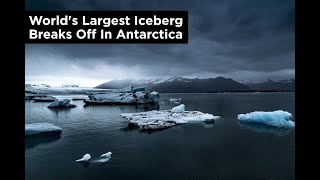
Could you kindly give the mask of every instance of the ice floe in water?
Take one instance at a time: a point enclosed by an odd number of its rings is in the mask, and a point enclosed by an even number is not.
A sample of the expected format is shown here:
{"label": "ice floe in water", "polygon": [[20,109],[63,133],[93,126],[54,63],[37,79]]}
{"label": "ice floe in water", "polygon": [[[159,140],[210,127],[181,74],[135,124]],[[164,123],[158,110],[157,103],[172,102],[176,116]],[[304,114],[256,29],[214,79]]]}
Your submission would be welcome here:
{"label": "ice floe in water", "polygon": [[139,92],[131,93],[126,93],[128,92],[122,93],[114,92],[95,94],[88,94],[89,100],[85,100],[86,105],[92,105],[107,104],[111,105],[116,104],[154,104],[158,103],[160,97],[159,93],[154,91],[150,93],[151,92],[143,92],[137,91]]}
{"label": "ice floe in water", "polygon": [[91,159],[91,155],[90,154],[86,154],[80,159],[76,160],[76,162],[80,162],[89,161]]}
{"label": "ice floe in water", "polygon": [[263,123],[271,126],[283,128],[294,128],[295,126],[295,122],[292,121],[293,117],[291,113],[285,111],[279,110],[275,111],[269,112],[258,111],[252,112],[245,114],[239,114],[238,116],[238,120],[242,122],[261,123]]}
{"label": "ice floe in water", "polygon": [[107,152],[107,153],[101,155],[100,157],[111,157],[112,153],[111,152]]}
{"label": "ice floe in water", "polygon": [[173,108],[172,108],[171,112],[178,113],[184,112],[185,110],[185,106],[186,105],[182,104],[178,106],[177,106]]}
{"label": "ice floe in water", "polygon": [[183,99],[179,98],[170,98],[169,101],[174,103],[178,103]]}
{"label": "ice floe in water", "polygon": [[90,154],[86,154],[80,159],[76,160],[76,162],[94,163],[104,163],[110,160],[111,158],[112,153],[110,152],[106,152],[108,153],[102,154],[99,158],[91,160],[89,159],[91,159],[91,155]]}
{"label": "ice floe in water", "polygon": [[99,159],[95,160],[94,162],[100,163],[104,163],[110,160],[111,158],[112,153],[111,152],[107,152],[107,153],[101,155]]}
{"label": "ice floe in water", "polygon": [[140,129],[151,130],[163,129],[171,127],[180,124],[197,121],[201,121],[214,120],[220,118],[220,116],[215,116],[211,114],[205,113],[203,113],[199,111],[185,111],[185,106],[186,105],[182,104],[180,105],[175,107],[170,110],[155,111],[151,111],[135,113],[123,113],[119,115],[122,116],[122,117],[128,119],[130,123],[140,127]]}
{"label": "ice floe in water", "polygon": [[70,100],[68,99],[64,99],[60,101],[58,100],[56,100],[49,105],[48,108],[72,108],[77,107],[76,105],[72,104],[70,104]]}
{"label": "ice floe in water", "polygon": [[36,135],[36,134],[49,133],[61,133],[62,129],[62,128],[59,127],[54,125],[55,124],[47,123],[32,123],[30,124],[25,124],[25,136]]}

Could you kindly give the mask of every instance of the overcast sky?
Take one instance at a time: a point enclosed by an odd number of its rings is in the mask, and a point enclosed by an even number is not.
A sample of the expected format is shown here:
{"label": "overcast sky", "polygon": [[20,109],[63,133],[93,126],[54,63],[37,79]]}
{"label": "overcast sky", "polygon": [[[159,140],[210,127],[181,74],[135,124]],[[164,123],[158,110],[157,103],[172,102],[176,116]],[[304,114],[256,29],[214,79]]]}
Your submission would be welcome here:
{"label": "overcast sky", "polygon": [[26,0],[26,10],[189,10],[189,44],[172,45],[104,44],[26,44],[25,48],[26,68],[26,83],[46,83],[50,85],[73,84],[78,84],[82,86],[95,86],[112,79],[143,78],[168,78],[174,76],[192,77],[203,78],[221,76],[229,77],[238,80],[286,79],[295,77],[295,2],[291,0],[270,0],[266,1],[248,0],[163,0],[115,0],[111,1],[93,0],[77,0],[73,1],[57,0],[38,1],[34,0]]}

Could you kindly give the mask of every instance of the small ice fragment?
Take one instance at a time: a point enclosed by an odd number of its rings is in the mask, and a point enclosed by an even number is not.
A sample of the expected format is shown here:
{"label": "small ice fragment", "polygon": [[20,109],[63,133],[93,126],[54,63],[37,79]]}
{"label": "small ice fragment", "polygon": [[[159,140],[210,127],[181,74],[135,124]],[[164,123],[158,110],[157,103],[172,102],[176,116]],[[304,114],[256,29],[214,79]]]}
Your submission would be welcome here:
{"label": "small ice fragment", "polygon": [[171,112],[177,113],[181,113],[185,111],[185,106],[186,105],[182,104],[178,106],[177,106],[173,108],[172,108]]}
{"label": "small ice fragment", "polygon": [[76,160],[76,162],[78,162],[87,161],[91,159],[91,155],[90,154],[86,154],[80,159]]}

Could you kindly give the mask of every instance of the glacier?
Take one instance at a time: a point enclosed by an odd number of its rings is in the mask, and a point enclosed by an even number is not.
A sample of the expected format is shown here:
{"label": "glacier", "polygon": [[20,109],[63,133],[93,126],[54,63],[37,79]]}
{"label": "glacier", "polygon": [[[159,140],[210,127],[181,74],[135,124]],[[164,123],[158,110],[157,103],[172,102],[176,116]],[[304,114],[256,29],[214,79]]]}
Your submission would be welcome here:
{"label": "glacier", "polygon": [[29,124],[25,124],[25,136],[29,136],[32,135],[48,133],[59,134],[62,132],[62,128],[59,127],[54,125],[55,124],[47,123],[31,123]]}
{"label": "glacier", "polygon": [[239,114],[238,116],[238,120],[242,122],[262,123],[272,126],[276,127],[285,128],[293,128],[295,127],[295,123],[296,122],[292,121],[293,117],[291,113],[290,113],[286,111],[279,110],[275,111],[266,112],[262,111],[256,111],[245,114]]}
{"label": "glacier", "polygon": [[215,116],[211,114],[205,113],[203,113],[199,111],[184,111],[184,106],[183,104],[176,107],[172,108],[172,110],[168,110],[156,111],[156,110],[144,112],[134,113],[121,113],[120,116],[129,120],[129,123],[139,127],[140,129],[145,130],[154,130],[165,129],[173,126],[190,122],[204,121],[213,120],[220,118],[220,116]]}
{"label": "glacier", "polygon": [[72,104],[70,104],[70,100],[68,99],[64,99],[62,100],[56,100],[49,105],[48,108],[72,108],[77,107],[76,105]]}

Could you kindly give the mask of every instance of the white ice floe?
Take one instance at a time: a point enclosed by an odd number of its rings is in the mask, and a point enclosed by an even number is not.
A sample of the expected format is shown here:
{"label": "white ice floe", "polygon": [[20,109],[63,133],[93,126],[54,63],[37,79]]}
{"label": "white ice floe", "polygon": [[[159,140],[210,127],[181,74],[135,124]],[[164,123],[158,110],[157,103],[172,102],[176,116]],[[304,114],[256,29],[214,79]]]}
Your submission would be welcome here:
{"label": "white ice floe", "polygon": [[112,153],[110,152],[106,152],[108,153],[102,154],[99,158],[91,160],[90,159],[91,159],[91,155],[90,154],[86,154],[80,159],[76,160],[76,162],[89,162],[89,159],[90,161],[90,163],[104,163],[110,160],[111,159],[111,155]]}
{"label": "white ice floe", "polygon": [[238,116],[238,120],[242,122],[248,122],[263,123],[272,126],[286,128],[291,128],[295,127],[295,122],[292,121],[293,117],[291,113],[285,111],[279,110],[277,111],[269,112],[257,111],[245,114],[239,114]]}
{"label": "white ice floe", "polygon": [[34,135],[44,133],[61,133],[62,129],[62,128],[59,127],[54,125],[55,124],[47,123],[33,123],[29,124],[25,124],[25,136]]}
{"label": "white ice floe", "polygon": [[173,108],[172,108],[171,112],[176,113],[181,113],[185,111],[185,106],[186,105],[182,104],[178,106],[177,106]]}
{"label": "white ice floe", "polygon": [[91,155],[90,154],[86,154],[80,159],[79,159],[75,161],[78,162],[89,161],[91,159]]}
{"label": "white ice floe", "polygon": [[60,101],[58,100],[56,100],[49,105],[48,108],[72,108],[77,107],[76,105],[72,104],[70,104],[70,100],[68,99],[64,99]]}
{"label": "white ice floe", "polygon": [[172,109],[178,109],[177,111],[171,112],[172,110],[155,111],[151,111],[135,113],[123,113],[119,115],[129,120],[129,122],[135,125],[140,127],[140,129],[147,129],[152,130],[168,128],[179,124],[196,121],[201,121],[214,120],[220,118],[220,116],[213,116],[212,114],[204,113],[203,113],[199,111],[184,111],[184,105],[182,106],[180,105]]}
{"label": "white ice floe", "polygon": [[101,155],[100,157],[111,157],[112,153],[113,152],[108,152],[106,153]]}
{"label": "white ice floe", "polygon": [[93,162],[100,163],[104,163],[110,160],[111,158],[112,153],[111,152],[107,152],[107,153],[101,155],[99,159],[98,159]]}

